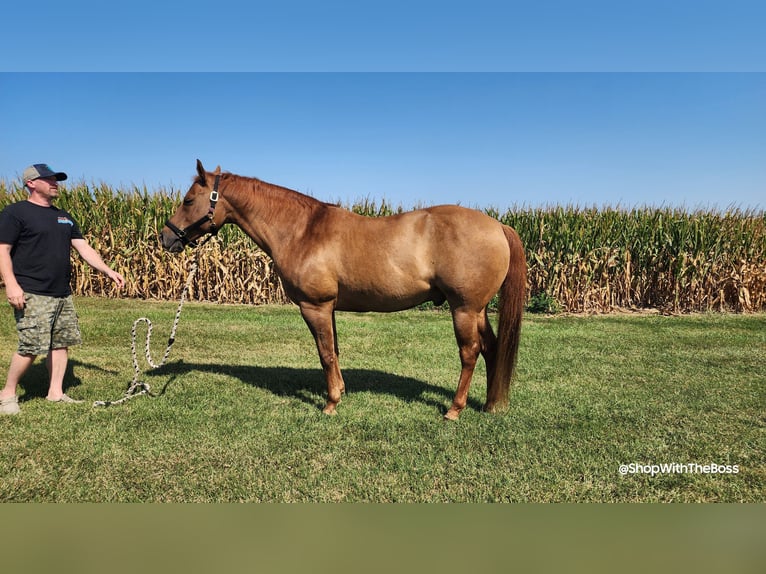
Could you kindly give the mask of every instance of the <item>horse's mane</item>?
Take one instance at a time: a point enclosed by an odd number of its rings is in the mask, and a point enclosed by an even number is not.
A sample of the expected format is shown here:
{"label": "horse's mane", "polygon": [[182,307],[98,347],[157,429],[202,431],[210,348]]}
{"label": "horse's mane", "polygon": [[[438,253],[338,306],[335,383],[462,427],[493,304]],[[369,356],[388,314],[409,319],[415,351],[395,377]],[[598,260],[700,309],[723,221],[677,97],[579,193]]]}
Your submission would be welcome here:
{"label": "horse's mane", "polygon": [[222,172],[222,190],[224,185],[237,193],[240,201],[248,202],[249,198],[256,199],[257,193],[259,203],[272,205],[275,209],[284,209],[289,204],[301,209],[308,209],[312,211],[330,205],[308,195],[286,187],[270,183],[257,178],[238,175],[230,172]]}

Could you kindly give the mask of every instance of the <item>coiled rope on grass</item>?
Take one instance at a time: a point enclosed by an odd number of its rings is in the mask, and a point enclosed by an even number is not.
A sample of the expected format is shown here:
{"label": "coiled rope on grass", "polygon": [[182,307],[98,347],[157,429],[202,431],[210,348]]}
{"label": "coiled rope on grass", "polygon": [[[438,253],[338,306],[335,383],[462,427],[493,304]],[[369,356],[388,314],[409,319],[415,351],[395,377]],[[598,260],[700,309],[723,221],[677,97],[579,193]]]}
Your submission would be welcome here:
{"label": "coiled rope on grass", "polygon": [[131,349],[134,372],[133,379],[122,398],[112,401],[97,401],[93,402],[93,407],[117,405],[144,394],[151,395],[151,389],[148,383],[139,380],[141,373],[138,362],[137,349],[137,326],[142,322],[147,324],[147,329],[145,347],[145,358],[152,369],[160,368],[166,363],[175,340],[175,336],[184,304],[190,287],[198,268],[198,260],[194,259],[190,267],[189,273],[181,295],[166,348],[162,359],[159,363],[155,363],[151,355],[150,345],[153,328],[152,321],[146,317],[140,317],[134,321],[131,332]]}

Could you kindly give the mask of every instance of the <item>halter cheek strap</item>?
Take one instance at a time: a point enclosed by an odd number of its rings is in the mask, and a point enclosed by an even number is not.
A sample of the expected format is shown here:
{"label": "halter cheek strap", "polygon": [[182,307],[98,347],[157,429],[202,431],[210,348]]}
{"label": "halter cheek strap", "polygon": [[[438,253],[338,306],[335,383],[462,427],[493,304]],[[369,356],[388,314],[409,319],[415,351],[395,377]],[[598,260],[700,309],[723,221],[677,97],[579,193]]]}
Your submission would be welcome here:
{"label": "halter cheek strap", "polygon": [[197,240],[189,240],[188,233],[202,227],[205,223],[209,223],[210,227],[208,231],[211,237],[217,233],[218,228],[214,220],[214,214],[217,203],[219,199],[219,194],[220,174],[216,174],[213,189],[209,197],[210,205],[207,214],[195,222],[183,229],[179,228],[167,220],[165,224],[179,239],[184,246],[197,247]]}

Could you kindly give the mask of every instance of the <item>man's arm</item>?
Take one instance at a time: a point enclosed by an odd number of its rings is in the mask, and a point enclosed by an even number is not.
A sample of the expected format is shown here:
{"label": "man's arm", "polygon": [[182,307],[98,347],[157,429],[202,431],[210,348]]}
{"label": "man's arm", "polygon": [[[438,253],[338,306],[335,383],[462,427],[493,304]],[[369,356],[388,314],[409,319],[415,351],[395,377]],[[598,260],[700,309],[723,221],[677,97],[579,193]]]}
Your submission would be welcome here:
{"label": "man's arm", "polygon": [[71,243],[74,248],[79,254],[85,262],[98,271],[105,274],[117,284],[120,289],[124,286],[124,277],[110,268],[102,259],[98,252],[89,245],[85,239],[72,239]]}
{"label": "man's arm", "polygon": [[8,244],[4,244],[0,243],[0,274],[5,285],[7,299],[11,306],[18,309],[23,309],[25,302],[23,290],[18,283],[13,270],[13,266],[11,258],[12,245]]}

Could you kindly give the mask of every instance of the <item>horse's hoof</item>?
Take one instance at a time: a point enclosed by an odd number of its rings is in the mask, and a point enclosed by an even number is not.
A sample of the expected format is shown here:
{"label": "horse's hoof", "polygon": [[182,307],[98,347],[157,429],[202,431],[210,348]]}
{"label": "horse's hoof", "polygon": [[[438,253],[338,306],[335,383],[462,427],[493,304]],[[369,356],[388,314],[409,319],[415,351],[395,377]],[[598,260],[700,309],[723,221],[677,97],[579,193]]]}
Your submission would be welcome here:
{"label": "horse's hoof", "polygon": [[497,414],[502,413],[508,410],[508,405],[505,403],[496,402],[494,403],[486,403],[483,407],[483,411],[488,413]]}
{"label": "horse's hoof", "polygon": [[459,417],[459,412],[454,409],[450,409],[444,416],[445,421],[446,420],[457,421]]}
{"label": "horse's hoof", "polygon": [[324,408],[322,412],[326,415],[333,416],[337,415],[337,413],[336,409],[334,405],[329,405]]}

